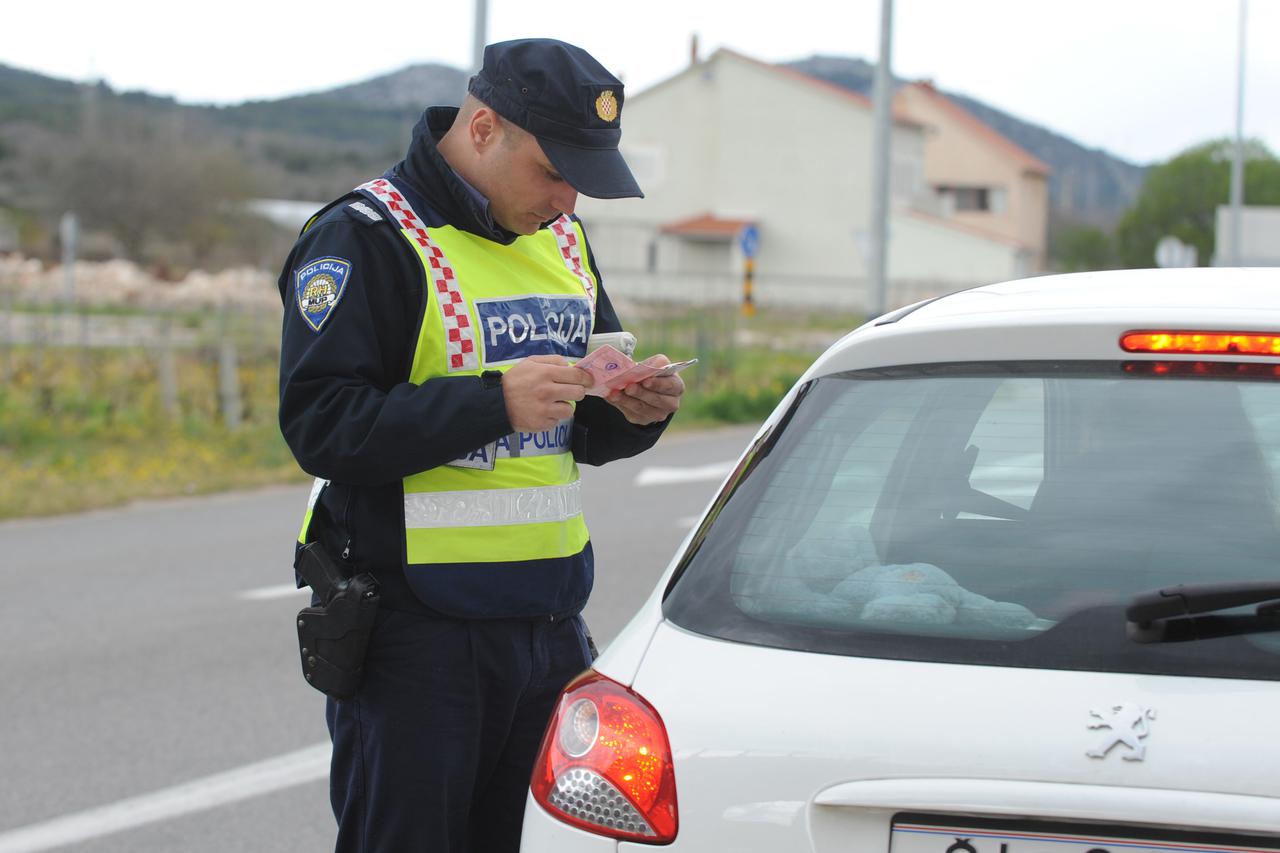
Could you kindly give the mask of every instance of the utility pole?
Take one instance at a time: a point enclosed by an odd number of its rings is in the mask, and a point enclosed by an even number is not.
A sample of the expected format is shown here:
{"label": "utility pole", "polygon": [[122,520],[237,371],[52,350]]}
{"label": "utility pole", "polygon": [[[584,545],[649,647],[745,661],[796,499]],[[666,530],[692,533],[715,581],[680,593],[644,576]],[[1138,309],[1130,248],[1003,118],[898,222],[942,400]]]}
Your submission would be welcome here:
{"label": "utility pole", "polygon": [[1239,0],[1238,75],[1235,143],[1233,153],[1230,180],[1230,208],[1231,236],[1229,252],[1230,266],[1240,266],[1242,262],[1242,233],[1243,177],[1245,155],[1243,133],[1244,91],[1245,81],[1246,32],[1247,0]]}
{"label": "utility pole", "polygon": [[880,48],[874,86],[874,120],[873,143],[871,233],[869,266],[870,294],[869,317],[879,316],[887,309],[887,270],[890,141],[892,105],[892,89],[891,54],[893,1],[882,0],[881,7]]}
{"label": "utility pole", "polygon": [[483,54],[487,39],[487,0],[474,0],[474,9],[475,15],[473,31],[473,43],[472,74],[478,73],[483,63]]}
{"label": "utility pole", "polygon": [[66,211],[61,217],[59,231],[62,254],[63,274],[63,302],[69,305],[75,302],[75,264],[78,252],[79,227],[77,215],[71,211]]}

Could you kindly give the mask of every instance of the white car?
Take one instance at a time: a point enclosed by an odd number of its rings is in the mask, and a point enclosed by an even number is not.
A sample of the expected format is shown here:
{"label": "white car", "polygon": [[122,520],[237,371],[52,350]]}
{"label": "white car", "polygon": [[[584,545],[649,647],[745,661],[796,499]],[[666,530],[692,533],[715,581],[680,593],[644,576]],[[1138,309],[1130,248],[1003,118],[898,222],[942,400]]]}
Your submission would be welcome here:
{"label": "white car", "polygon": [[671,851],[851,851],[855,853],[1087,853],[1280,850],[1280,270],[1199,269],[1113,272],[1046,277],[982,287],[905,308],[862,326],[822,354],[764,425],[637,615],[588,672],[565,690],[537,763],[525,818],[523,851],[602,853],[666,845]]}

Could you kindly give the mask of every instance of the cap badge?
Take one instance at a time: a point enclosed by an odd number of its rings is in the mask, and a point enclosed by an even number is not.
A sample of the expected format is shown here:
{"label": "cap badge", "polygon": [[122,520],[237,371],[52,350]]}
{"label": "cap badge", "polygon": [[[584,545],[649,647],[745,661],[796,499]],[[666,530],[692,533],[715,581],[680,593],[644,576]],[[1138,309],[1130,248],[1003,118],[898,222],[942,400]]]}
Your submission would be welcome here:
{"label": "cap badge", "polygon": [[618,117],[618,102],[612,90],[604,90],[595,101],[595,109],[600,119],[606,122],[612,122]]}

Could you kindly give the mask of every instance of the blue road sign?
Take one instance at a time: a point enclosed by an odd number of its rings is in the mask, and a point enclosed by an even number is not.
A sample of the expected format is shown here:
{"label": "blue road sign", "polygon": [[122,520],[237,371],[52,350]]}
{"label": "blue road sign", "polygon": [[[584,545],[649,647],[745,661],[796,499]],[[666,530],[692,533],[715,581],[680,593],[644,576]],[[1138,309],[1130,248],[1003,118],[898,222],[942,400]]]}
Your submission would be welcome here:
{"label": "blue road sign", "polygon": [[757,254],[759,246],[759,235],[758,228],[753,224],[747,224],[739,233],[738,238],[739,246],[744,256],[749,259],[753,259]]}

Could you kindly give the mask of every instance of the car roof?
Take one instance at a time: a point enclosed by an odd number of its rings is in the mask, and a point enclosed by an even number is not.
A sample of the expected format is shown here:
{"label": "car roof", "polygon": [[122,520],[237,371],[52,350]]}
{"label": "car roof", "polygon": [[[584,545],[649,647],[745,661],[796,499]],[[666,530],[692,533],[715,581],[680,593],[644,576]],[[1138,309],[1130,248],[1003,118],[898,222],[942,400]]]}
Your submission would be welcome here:
{"label": "car roof", "polygon": [[[1135,330],[1200,330],[1280,332],[1280,269],[1193,268],[1187,269],[1126,270],[1045,276],[982,286],[920,303],[871,321],[840,340],[818,359],[806,376],[856,369],[923,363],[998,360],[1129,359],[1137,358],[1187,360],[1198,356],[1134,355],[1119,349],[1120,335]],[[1248,360],[1280,361],[1280,357],[1249,356]],[[1219,356],[1210,360],[1239,360],[1234,356]]]}
{"label": "car roof", "polygon": [[933,300],[914,313],[915,319],[970,316],[974,314],[1013,311],[1027,312],[1113,309],[1132,309],[1138,314],[1150,309],[1155,303],[1194,310],[1235,307],[1252,311],[1264,308],[1280,311],[1280,269],[1189,268],[1124,270],[1056,275],[997,283],[971,289]]}

